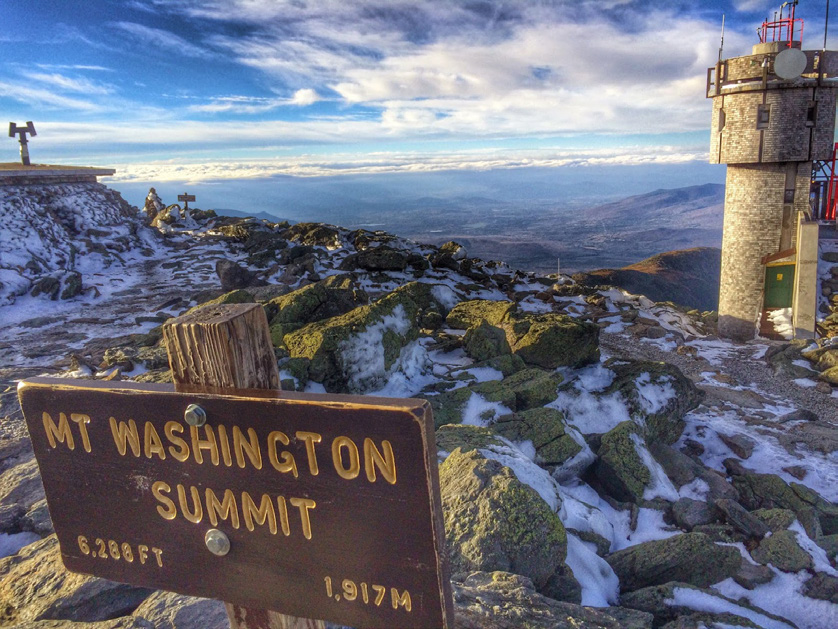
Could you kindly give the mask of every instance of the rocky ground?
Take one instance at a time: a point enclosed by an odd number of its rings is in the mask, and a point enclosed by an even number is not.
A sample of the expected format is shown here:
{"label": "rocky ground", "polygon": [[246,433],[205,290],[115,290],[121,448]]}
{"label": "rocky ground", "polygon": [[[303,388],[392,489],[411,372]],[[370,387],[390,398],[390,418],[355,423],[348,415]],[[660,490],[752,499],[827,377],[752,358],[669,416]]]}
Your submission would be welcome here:
{"label": "rocky ground", "polygon": [[[18,220],[13,234],[16,263],[3,268],[0,313],[0,418],[0,627],[226,627],[221,603],[146,590],[65,572],[16,397],[14,381],[34,374],[163,382],[170,378],[159,327],[165,320],[206,302],[261,302],[268,316],[285,389],[425,397],[434,408],[443,505],[459,627],[800,627],[838,627],[838,392],[838,345],[791,342],[730,343],[714,337],[714,313],[700,313],[607,287],[582,287],[565,278],[542,277],[472,258],[456,242],[432,248],[387,234],[315,224],[286,225],[181,210],[150,194],[144,212],[134,213],[102,186],[87,184],[68,191],[21,189],[0,199],[0,216],[26,208],[39,221],[35,236]],[[827,291],[832,274],[831,247],[826,246],[821,273]],[[62,247],[74,255],[46,256]],[[27,258],[19,243],[27,243],[34,254]]]}

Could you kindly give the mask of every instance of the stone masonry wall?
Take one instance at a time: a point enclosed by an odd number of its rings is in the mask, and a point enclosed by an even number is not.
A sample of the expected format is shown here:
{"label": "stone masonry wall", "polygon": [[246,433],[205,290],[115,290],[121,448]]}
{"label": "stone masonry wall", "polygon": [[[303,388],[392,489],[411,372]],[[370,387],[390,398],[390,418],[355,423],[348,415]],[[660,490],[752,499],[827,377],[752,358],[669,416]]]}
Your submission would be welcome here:
{"label": "stone masonry wall", "polygon": [[[735,339],[746,340],[753,338],[763,298],[764,266],[761,261],[762,257],[779,251],[783,227],[786,164],[764,164],[760,165],[729,165],[727,169],[719,312],[719,331],[721,335]],[[808,184],[811,163],[798,164],[794,210],[804,207],[808,202]]]}

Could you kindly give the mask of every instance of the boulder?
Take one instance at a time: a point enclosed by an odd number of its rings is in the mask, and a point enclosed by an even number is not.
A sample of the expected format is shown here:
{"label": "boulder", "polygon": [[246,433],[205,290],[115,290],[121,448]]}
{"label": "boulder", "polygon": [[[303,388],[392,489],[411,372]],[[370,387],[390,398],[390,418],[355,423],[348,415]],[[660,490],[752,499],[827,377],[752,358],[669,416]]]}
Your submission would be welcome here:
{"label": "boulder", "polygon": [[578,629],[582,627],[589,629],[652,629],[652,614],[616,607],[598,609],[554,600],[538,593],[530,579],[519,575],[506,572],[473,572],[459,577],[452,582],[455,607],[456,628],[463,629]]}
{"label": "boulder", "polygon": [[741,506],[738,502],[728,499],[717,499],[714,503],[717,508],[722,512],[726,521],[748,537],[761,540],[769,532],[769,528],[759,519],[753,516]]}
{"label": "boulder", "polygon": [[804,584],[803,594],[810,598],[829,601],[834,604],[838,604],[838,577],[833,576],[822,572],[818,572]]}
{"label": "boulder", "polygon": [[687,455],[661,442],[654,441],[647,446],[655,459],[661,466],[670,480],[678,488],[699,478],[709,486],[709,498],[727,498],[738,500],[739,495],[736,489],[720,474],[703,466]]}
{"label": "boulder", "polygon": [[463,339],[463,347],[468,356],[477,361],[485,361],[503,355],[511,354],[511,350],[504,331],[500,328],[489,324],[483,319],[480,323],[468,329]]}
{"label": "boulder", "polygon": [[741,434],[727,435],[719,432],[719,438],[735,455],[745,460],[750,457],[757,443],[751,438]]}
{"label": "boulder", "polygon": [[478,426],[457,424],[448,424],[442,426],[435,431],[436,445],[439,451],[444,452],[446,456],[458,448],[464,453],[493,446],[501,446],[508,445],[490,428]]}
{"label": "boulder", "polygon": [[828,346],[811,351],[803,352],[802,356],[813,363],[813,368],[821,372],[831,368],[838,367],[838,347],[832,346]]}
{"label": "boulder", "polygon": [[34,455],[30,454],[26,457],[21,457],[22,462],[6,470],[0,474],[0,504],[7,505],[15,504],[26,510],[45,497],[39,471]]}
{"label": "boulder", "polygon": [[341,315],[369,302],[369,297],[350,274],[332,276],[270,300],[264,305],[269,320],[272,339],[275,345],[280,346],[285,335],[310,323]]}
{"label": "boulder", "polygon": [[251,271],[230,260],[223,259],[216,262],[215,272],[218,276],[223,290],[228,291],[246,288],[250,286],[261,286],[265,285],[264,280],[258,279],[256,275]]}
{"label": "boulder", "polygon": [[795,513],[791,510],[777,508],[779,509],[758,509],[749,513],[763,522],[770,531],[775,532],[787,529],[792,525],[796,518]]}
{"label": "boulder", "polygon": [[450,556],[452,573],[477,571],[504,571],[526,576],[540,589],[563,564],[566,554],[567,537],[563,526],[557,515],[533,489],[521,483],[510,469],[493,460],[487,459],[475,451],[463,452],[456,448],[440,466],[440,483],[447,544]]}
{"label": "boulder", "polygon": [[130,614],[152,591],[70,572],[63,567],[56,536],[52,535],[19,550],[18,554],[0,560],[0,600],[4,601],[0,609],[0,627],[10,627],[26,621],[49,620],[61,620],[95,622]]}
{"label": "boulder", "polygon": [[513,353],[519,356],[528,364],[549,369],[554,369],[563,366],[579,367],[599,361],[599,327],[593,323],[583,322],[564,315],[551,313],[543,314],[521,313],[511,313],[501,325],[504,330]]}
{"label": "boulder", "polygon": [[513,441],[530,441],[534,446],[538,463],[545,466],[559,466],[579,453],[583,448],[566,430],[563,413],[555,409],[540,407],[500,417],[492,425],[492,431]]}
{"label": "boulder", "polygon": [[774,533],[769,537],[761,540],[758,547],[751,551],[751,555],[754,560],[764,565],[770,564],[785,572],[796,572],[813,567],[813,561],[810,555],[803,550],[797,542],[797,535],[792,531],[787,530]]}
{"label": "boulder", "polygon": [[341,240],[337,228],[319,223],[298,223],[287,228],[282,236],[287,240],[300,243],[304,245],[325,247],[329,249],[335,249],[342,246]]}
{"label": "boulder", "polygon": [[395,271],[400,272],[405,270],[408,265],[409,252],[396,249],[386,245],[379,246],[362,250],[345,258],[341,263],[340,268],[346,270],[363,269],[369,271]]}
{"label": "boulder", "polygon": [[[712,589],[696,587],[687,583],[672,581],[661,585],[644,588],[622,595],[621,602],[623,606],[653,614],[655,627],[670,626],[677,629],[727,626],[728,627],[751,627],[759,629],[768,625],[795,629],[793,624],[743,601],[735,601],[724,596]],[[720,610],[716,612],[699,612],[694,608],[699,606],[705,609]],[[677,622],[673,625],[665,625],[669,622]]]}
{"label": "boulder", "polygon": [[629,592],[650,586],[659,585],[675,580],[700,587],[705,587],[733,576],[739,569],[741,557],[736,547],[718,545],[704,534],[691,532],[660,540],[641,543],[616,552],[605,558],[620,580],[621,592]]}
{"label": "boulder", "polygon": [[[436,285],[413,282],[401,287],[369,305],[357,307],[345,314],[309,324],[284,336],[284,343],[292,358],[307,358],[311,361],[309,365],[309,377],[316,382],[321,382],[328,391],[362,393],[383,386],[400,357],[403,349],[417,339],[419,334],[419,318],[427,311],[446,312],[445,305],[441,303]],[[413,358],[419,360],[420,356],[413,354]]]}
{"label": "boulder", "polygon": [[[741,497],[740,503],[749,510],[781,508],[793,511],[811,538],[815,539],[822,534],[828,535],[838,533],[838,506],[828,502],[811,489],[799,483],[788,484],[779,476],[772,474],[761,474],[742,469],[740,474],[733,474],[732,482],[739,492]],[[732,472],[741,471],[733,466],[729,468]]]}
{"label": "boulder", "polygon": [[446,318],[447,325],[452,328],[465,330],[477,326],[482,322],[495,326],[506,320],[508,314],[516,309],[516,303],[509,301],[471,300],[457,304],[448,314]]}
{"label": "boulder", "polygon": [[[235,289],[210,300],[202,302],[190,309],[184,314],[188,314],[206,306],[232,304],[255,303],[256,301],[252,293],[243,289]],[[104,360],[108,359],[107,352]]]}
{"label": "boulder", "polygon": [[759,585],[770,582],[774,578],[775,573],[769,566],[755,564],[743,559],[738,572],[732,577],[736,583],[749,590],[753,590]]}
{"label": "boulder", "polygon": [[155,629],[229,629],[230,625],[224,603],[220,601],[190,597],[170,592],[159,591],[152,593],[134,612],[132,616],[150,621]]}
{"label": "boulder", "polygon": [[594,472],[608,494],[620,501],[638,503],[642,501],[645,488],[651,481],[651,473],[645,465],[637,451],[633,437],[639,435],[639,428],[634,422],[624,421],[602,436],[597,460],[594,466]]}
{"label": "boulder", "polygon": [[718,511],[711,505],[706,502],[683,497],[673,504],[672,511],[674,521],[680,528],[690,531],[695,527],[701,525],[709,524],[717,520],[718,516]]}
{"label": "boulder", "polygon": [[704,395],[675,365],[659,362],[635,361],[627,363],[617,363],[609,367],[615,374],[614,382],[602,393],[605,395],[619,392],[626,401],[630,414],[644,423],[646,440],[671,444],[678,440],[684,428],[683,417],[691,410],[697,407]]}

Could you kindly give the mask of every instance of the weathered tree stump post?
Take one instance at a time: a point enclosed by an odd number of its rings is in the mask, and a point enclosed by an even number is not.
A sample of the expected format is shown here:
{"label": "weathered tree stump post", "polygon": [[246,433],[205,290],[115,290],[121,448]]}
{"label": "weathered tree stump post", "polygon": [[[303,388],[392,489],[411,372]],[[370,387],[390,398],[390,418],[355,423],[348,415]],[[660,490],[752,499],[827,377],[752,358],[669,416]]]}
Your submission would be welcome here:
{"label": "weathered tree stump post", "polygon": [[[260,304],[207,306],[165,324],[163,331],[176,390],[180,392],[206,392],[234,394],[239,389],[280,389],[279,374],[266,316]],[[325,629],[325,622],[318,620],[297,618],[262,609],[254,609],[228,604],[227,609],[232,629]]]}

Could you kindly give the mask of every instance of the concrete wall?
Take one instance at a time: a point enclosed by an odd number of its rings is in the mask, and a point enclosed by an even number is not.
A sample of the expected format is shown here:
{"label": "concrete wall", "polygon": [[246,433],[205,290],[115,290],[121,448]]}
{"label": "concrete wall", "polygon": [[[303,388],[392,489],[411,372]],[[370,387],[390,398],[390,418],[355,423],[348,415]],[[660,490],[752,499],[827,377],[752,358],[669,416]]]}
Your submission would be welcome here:
{"label": "concrete wall", "polygon": [[806,215],[801,213],[798,217],[797,243],[796,241],[797,257],[793,303],[793,323],[796,339],[815,339],[815,330],[818,282],[817,277],[819,233],[819,226],[817,222],[808,219]]}

